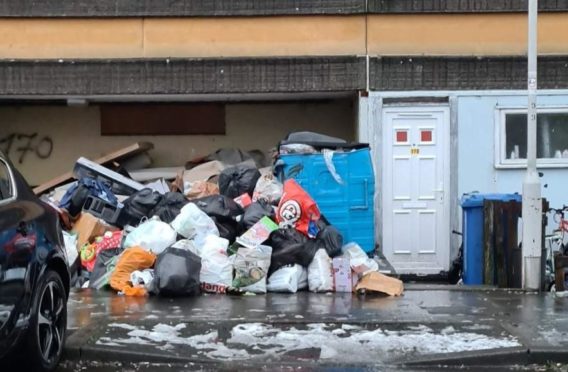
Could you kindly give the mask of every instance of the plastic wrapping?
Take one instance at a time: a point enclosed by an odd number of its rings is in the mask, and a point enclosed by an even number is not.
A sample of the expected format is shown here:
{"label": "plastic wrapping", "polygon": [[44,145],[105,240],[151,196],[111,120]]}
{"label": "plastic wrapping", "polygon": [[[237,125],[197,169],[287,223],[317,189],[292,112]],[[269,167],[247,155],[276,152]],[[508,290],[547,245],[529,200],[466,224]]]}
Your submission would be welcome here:
{"label": "plastic wrapping", "polygon": [[164,222],[160,221],[158,217],[153,217],[153,218],[142,223],[126,236],[123,244],[124,248],[128,248],[138,246],[145,248],[155,254],[159,254],[176,242],[177,234],[171,226]]}
{"label": "plastic wrapping", "polygon": [[294,265],[282,267],[269,276],[267,286],[267,290],[270,292],[284,292],[295,293],[299,290],[304,289],[308,287],[308,280],[307,269],[297,264]]}
{"label": "plastic wrapping", "polygon": [[264,200],[270,204],[277,203],[281,199],[283,192],[283,187],[282,183],[277,180],[272,174],[267,174],[260,177],[257,182],[254,191],[252,198],[253,202]]}
{"label": "plastic wrapping", "polygon": [[319,249],[316,253],[313,260],[308,267],[308,274],[309,290],[312,292],[328,292],[334,290],[334,279],[332,261],[324,249]]}
{"label": "plastic wrapping", "polygon": [[379,267],[377,262],[369,257],[358,244],[353,242],[344,246],[343,249],[344,254],[349,258],[350,262],[351,269],[356,273],[360,275],[373,271],[378,271]]}
{"label": "plastic wrapping", "polygon": [[201,251],[201,264],[200,279],[201,287],[204,292],[219,293],[225,293],[227,288],[232,285],[233,275],[233,265],[227,254],[228,240],[212,235],[208,235],[205,240],[205,243]]}
{"label": "plastic wrapping", "polygon": [[233,287],[239,288],[244,291],[248,291],[256,293],[266,293],[266,289],[267,275],[270,263],[272,248],[268,246],[260,245],[255,248],[239,248],[235,256],[234,262],[235,276],[233,283]]}
{"label": "plastic wrapping", "polygon": [[186,238],[194,241],[197,246],[203,245],[207,235],[219,235],[219,232],[213,220],[193,203],[189,203],[181,209],[180,214],[172,221],[171,225],[178,234]]}

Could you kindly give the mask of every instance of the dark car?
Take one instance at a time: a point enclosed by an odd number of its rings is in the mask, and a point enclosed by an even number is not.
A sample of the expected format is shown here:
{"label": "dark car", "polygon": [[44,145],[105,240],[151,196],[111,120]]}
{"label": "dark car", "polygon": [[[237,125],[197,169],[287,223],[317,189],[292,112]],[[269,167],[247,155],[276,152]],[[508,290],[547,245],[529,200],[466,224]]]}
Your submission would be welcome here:
{"label": "dark car", "polygon": [[70,280],[58,214],[56,210],[36,197],[22,176],[13,166],[4,154],[0,153],[0,371],[13,370],[16,362],[19,370],[51,371],[56,368],[62,353],[66,334],[67,308]]}

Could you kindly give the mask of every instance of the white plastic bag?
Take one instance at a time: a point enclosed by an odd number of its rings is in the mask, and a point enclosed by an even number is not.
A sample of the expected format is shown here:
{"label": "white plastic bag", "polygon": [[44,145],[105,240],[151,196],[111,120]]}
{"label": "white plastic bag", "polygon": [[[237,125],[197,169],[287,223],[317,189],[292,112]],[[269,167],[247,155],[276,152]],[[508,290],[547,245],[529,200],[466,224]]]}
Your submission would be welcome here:
{"label": "white plastic bag", "polygon": [[374,260],[370,258],[358,244],[353,242],[346,245],[341,249],[344,253],[350,260],[350,265],[352,270],[360,276],[366,273],[373,271],[378,271],[379,269],[378,263]]}
{"label": "white plastic bag", "polygon": [[331,174],[334,179],[338,184],[342,185],[345,183],[344,182],[341,177],[336,170],[336,169],[333,163],[333,159],[334,151],[332,150],[327,149],[323,149],[322,152],[324,159],[326,165],[328,170]]}
{"label": "white plastic bag", "polygon": [[227,254],[227,249],[229,244],[229,240],[213,235],[208,235],[205,239],[205,243],[201,250],[201,262],[200,279],[201,287],[204,292],[217,293],[225,293],[227,288],[232,285],[233,275],[233,265]]}
{"label": "white plastic bag", "polygon": [[266,293],[267,274],[271,260],[272,248],[268,246],[260,245],[254,248],[239,248],[234,259],[235,277],[232,284],[236,288],[255,293]]}
{"label": "white plastic bag", "polygon": [[147,289],[151,288],[153,280],[154,280],[154,270],[152,269],[146,269],[142,271],[137,270],[131,273],[130,278],[130,282],[131,282],[133,286],[143,286]]}
{"label": "white plastic bag", "polygon": [[270,292],[286,292],[295,293],[300,289],[306,288],[308,284],[307,279],[307,270],[300,265],[297,264],[283,267],[277,270],[268,278],[267,289]]}
{"label": "white plastic bag", "polygon": [[219,232],[213,220],[193,203],[188,203],[181,209],[180,213],[171,223],[171,225],[178,234],[188,239],[193,240],[198,247],[203,245],[207,235],[214,235],[219,236]]}
{"label": "white plastic bag", "polygon": [[192,240],[186,239],[182,239],[174,243],[171,247],[173,248],[189,250],[191,252],[197,255],[197,256],[201,256],[201,247],[196,246],[194,242]]}
{"label": "white plastic bag", "polygon": [[137,227],[126,236],[124,243],[124,248],[128,248],[138,246],[143,248],[157,255],[161,253],[168,247],[176,242],[177,235],[170,225],[160,220],[159,217],[156,216],[151,219],[144,222]]}
{"label": "white plastic bag", "polygon": [[308,269],[304,267],[302,267],[302,270],[298,278],[298,290],[301,290],[308,289],[309,285],[308,280]]}
{"label": "white plastic bag", "polygon": [[308,274],[309,290],[313,292],[324,292],[333,291],[334,287],[334,280],[332,262],[325,249],[319,249],[316,253],[308,268]]}
{"label": "white plastic bag", "polygon": [[78,257],[78,253],[77,242],[78,238],[77,234],[73,234],[63,231],[63,235],[65,248],[69,267],[74,264]]}
{"label": "white plastic bag", "polygon": [[282,196],[283,192],[283,185],[271,174],[267,174],[260,177],[257,182],[254,191],[252,199],[253,203],[259,200],[264,200],[271,204],[272,203],[279,200]]}

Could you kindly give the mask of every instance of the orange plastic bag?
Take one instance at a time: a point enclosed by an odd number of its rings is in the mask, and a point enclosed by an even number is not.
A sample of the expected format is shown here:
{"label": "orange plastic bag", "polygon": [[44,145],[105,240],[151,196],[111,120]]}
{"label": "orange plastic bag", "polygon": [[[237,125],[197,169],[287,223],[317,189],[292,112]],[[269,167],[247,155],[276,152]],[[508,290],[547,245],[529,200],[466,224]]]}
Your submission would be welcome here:
{"label": "orange plastic bag", "polygon": [[124,251],[119,258],[114,271],[111,276],[110,280],[110,284],[112,288],[118,291],[122,291],[126,296],[146,296],[146,289],[142,287],[133,287],[130,282],[130,274],[135,271],[147,269],[153,267],[156,259],[156,255],[139,247],[131,247]]}
{"label": "orange plastic bag", "polygon": [[316,223],[321,217],[319,209],[316,203],[304,189],[293,179],[288,179],[284,184],[282,197],[278,207],[278,211],[276,217],[279,224],[292,225],[297,230],[311,238],[315,238],[318,233]]}

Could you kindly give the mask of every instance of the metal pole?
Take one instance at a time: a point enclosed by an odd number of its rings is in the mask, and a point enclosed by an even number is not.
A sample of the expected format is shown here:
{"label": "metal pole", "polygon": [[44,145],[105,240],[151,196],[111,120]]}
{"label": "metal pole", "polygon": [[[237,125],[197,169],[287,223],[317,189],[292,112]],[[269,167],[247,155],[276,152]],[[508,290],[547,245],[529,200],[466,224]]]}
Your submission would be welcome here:
{"label": "metal pole", "polygon": [[537,146],[537,112],[536,108],[537,90],[537,22],[538,0],[529,0],[528,19],[528,100],[527,123],[527,170],[523,185],[522,206],[523,226],[522,243],[523,265],[523,287],[527,289],[540,289],[541,283],[542,215],[541,185],[536,166]]}

